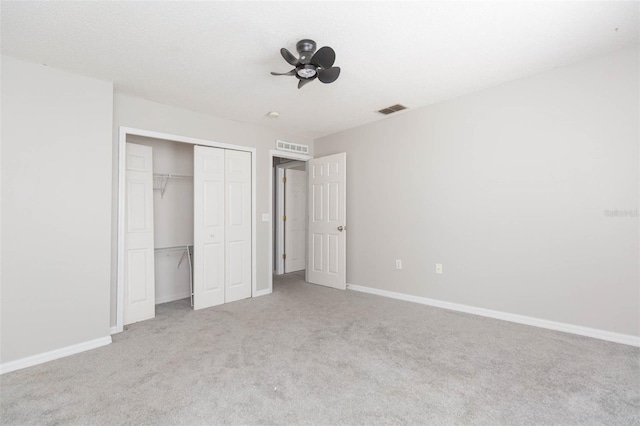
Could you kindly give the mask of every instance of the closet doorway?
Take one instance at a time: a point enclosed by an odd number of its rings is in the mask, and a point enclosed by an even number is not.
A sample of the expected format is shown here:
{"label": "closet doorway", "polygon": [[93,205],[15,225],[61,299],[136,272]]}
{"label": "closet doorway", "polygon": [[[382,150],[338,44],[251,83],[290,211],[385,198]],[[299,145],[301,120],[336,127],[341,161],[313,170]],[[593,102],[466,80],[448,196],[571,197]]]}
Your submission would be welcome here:
{"label": "closet doorway", "polygon": [[191,307],[198,309],[249,297],[256,295],[255,174],[255,149],[174,135],[121,127],[119,137],[118,264],[116,310],[116,332],[123,331],[123,325],[155,317],[155,304],[191,297]]}

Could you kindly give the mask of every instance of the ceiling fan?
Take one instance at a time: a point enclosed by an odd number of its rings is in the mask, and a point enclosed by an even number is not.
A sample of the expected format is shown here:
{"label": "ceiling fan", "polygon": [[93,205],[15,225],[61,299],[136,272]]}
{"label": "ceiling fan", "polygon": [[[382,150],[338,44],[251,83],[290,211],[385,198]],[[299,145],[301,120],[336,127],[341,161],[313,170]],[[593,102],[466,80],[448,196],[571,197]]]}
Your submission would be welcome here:
{"label": "ceiling fan", "polygon": [[313,80],[317,78],[324,83],[332,83],[337,79],[340,73],[340,67],[333,67],[335,59],[335,51],[330,47],[326,46],[321,48],[316,52],[316,42],[309,39],[302,39],[295,45],[300,57],[296,58],[288,49],[284,48],[280,49],[281,54],[286,61],[295,67],[292,71],[281,73],[271,72],[272,75],[278,75],[294,76],[299,80],[298,89]]}

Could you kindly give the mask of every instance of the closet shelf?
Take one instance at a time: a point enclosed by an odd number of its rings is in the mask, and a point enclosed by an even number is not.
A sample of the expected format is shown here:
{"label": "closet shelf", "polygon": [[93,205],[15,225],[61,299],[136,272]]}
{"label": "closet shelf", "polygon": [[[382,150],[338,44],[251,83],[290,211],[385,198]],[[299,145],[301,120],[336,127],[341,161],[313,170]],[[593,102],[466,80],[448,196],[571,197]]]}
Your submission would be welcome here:
{"label": "closet shelf", "polygon": [[153,190],[161,190],[161,198],[163,198],[166,187],[169,180],[172,179],[193,180],[193,176],[176,174],[153,173]]}

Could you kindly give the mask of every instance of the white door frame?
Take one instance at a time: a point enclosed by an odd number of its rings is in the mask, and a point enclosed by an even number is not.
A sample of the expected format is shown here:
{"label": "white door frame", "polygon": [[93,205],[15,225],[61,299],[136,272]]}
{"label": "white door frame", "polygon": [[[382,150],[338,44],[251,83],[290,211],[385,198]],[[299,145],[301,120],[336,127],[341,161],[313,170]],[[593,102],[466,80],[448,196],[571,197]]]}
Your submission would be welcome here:
{"label": "white door frame", "polygon": [[[196,145],[251,152],[252,156],[252,179],[251,183],[252,215],[251,223],[252,239],[252,297],[257,296],[257,265],[256,250],[257,246],[256,231],[256,152],[255,148],[212,141],[134,128],[119,126],[118,156],[118,209],[117,232],[117,279],[116,306],[116,326],[114,332],[118,333],[123,331],[124,290],[125,214],[126,143],[127,135],[134,135]],[[269,276],[270,282],[269,291],[272,285],[271,280],[272,275],[270,272]]]}
{"label": "white door frame", "polygon": [[[269,259],[270,271],[268,281],[269,284],[267,289],[261,291],[258,295],[260,295],[272,293],[273,289],[274,254],[274,246],[273,233],[276,218],[272,217],[271,226],[271,232],[269,232]],[[306,162],[314,158],[313,156],[276,150],[269,150],[269,170],[274,170],[273,162],[273,158],[277,157],[303,161]],[[273,175],[270,181],[269,211],[271,215],[273,214],[274,184]]]}
{"label": "white door frame", "polygon": [[275,234],[274,247],[276,251],[274,254],[274,274],[279,275],[284,274],[284,259],[277,254],[281,252],[284,245],[284,230],[280,216],[284,210],[284,198],[283,194],[284,190],[284,184],[282,181],[285,173],[285,169],[277,166],[275,166],[275,170],[274,195],[276,204],[275,213],[273,219],[273,226]]}

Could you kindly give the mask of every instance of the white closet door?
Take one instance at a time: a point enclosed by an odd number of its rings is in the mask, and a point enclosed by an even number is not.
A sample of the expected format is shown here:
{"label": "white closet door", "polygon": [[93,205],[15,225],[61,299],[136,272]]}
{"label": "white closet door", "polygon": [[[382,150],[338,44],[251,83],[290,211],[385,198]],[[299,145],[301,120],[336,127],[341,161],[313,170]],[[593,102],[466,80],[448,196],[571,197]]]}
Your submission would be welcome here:
{"label": "white closet door", "polygon": [[199,146],[194,146],[194,273],[193,277],[194,309],[200,309],[224,303],[225,299],[225,219],[224,215],[225,207],[225,150],[221,149]]}
{"label": "white closet door", "polygon": [[307,228],[306,205],[307,178],[306,171],[302,171],[290,169],[285,169],[286,180],[285,187],[285,212],[286,220],[284,221],[285,239],[285,251],[286,255],[285,264],[285,273],[302,270],[304,270],[306,265],[306,232]]}
{"label": "white closet door", "polygon": [[251,280],[252,276],[251,263],[251,245],[252,241],[251,234],[251,153],[242,151],[226,150],[226,189],[225,193],[226,201],[226,236],[225,240],[226,252],[225,268],[226,274],[226,286],[225,303],[251,297]]}
{"label": "white closet door", "polygon": [[126,213],[125,255],[124,312],[124,325],[155,317],[154,241],[153,206],[153,185],[152,148],[147,146],[126,143],[126,184],[125,191]]}
{"label": "white closet door", "polygon": [[307,270],[307,281],[313,283],[346,290],[346,152],[309,160],[308,165],[309,175],[308,179],[309,209],[308,244],[309,264]]}

